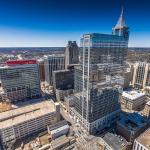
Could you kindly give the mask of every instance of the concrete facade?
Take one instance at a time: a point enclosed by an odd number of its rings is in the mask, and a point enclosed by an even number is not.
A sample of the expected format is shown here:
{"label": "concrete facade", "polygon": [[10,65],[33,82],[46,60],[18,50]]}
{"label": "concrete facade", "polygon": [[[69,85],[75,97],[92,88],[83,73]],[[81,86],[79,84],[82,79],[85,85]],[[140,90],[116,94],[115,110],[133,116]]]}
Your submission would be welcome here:
{"label": "concrete facade", "polygon": [[11,144],[12,144],[17,141],[15,140],[21,139],[34,133],[45,130],[47,129],[47,125],[53,124],[59,121],[60,119],[60,108],[58,104],[53,102],[54,101],[42,101],[40,102],[22,107],[12,110],[4,112],[0,114],[0,122],[1,120],[0,129],[0,139],[3,145],[4,149]]}
{"label": "concrete facade", "polygon": [[143,133],[136,139],[135,139],[133,147],[133,150],[150,150],[150,128]]}
{"label": "concrete facade", "polygon": [[148,102],[147,102],[143,111],[143,115],[147,118],[150,118],[150,101]]}
{"label": "concrete facade", "polygon": [[133,91],[123,91],[121,98],[121,107],[127,109],[131,111],[134,110],[139,110],[143,109],[146,102],[146,95],[143,93],[132,90]]}
{"label": "concrete facade", "polygon": [[143,89],[147,86],[150,86],[150,64],[148,63],[142,62],[138,62],[134,64],[134,68],[133,77],[132,84],[134,88]]}

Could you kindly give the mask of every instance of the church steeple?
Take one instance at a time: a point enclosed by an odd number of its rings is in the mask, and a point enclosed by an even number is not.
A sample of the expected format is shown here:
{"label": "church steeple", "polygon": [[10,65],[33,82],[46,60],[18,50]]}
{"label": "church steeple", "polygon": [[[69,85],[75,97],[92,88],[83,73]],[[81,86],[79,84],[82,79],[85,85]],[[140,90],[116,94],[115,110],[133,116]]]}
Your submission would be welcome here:
{"label": "church steeple", "polygon": [[126,25],[125,20],[123,14],[124,16],[124,11],[123,6],[121,12],[121,13],[117,23],[115,27],[113,29],[113,34],[116,35],[123,36],[127,38],[128,38],[129,34],[128,36],[129,32],[128,29],[129,29]]}

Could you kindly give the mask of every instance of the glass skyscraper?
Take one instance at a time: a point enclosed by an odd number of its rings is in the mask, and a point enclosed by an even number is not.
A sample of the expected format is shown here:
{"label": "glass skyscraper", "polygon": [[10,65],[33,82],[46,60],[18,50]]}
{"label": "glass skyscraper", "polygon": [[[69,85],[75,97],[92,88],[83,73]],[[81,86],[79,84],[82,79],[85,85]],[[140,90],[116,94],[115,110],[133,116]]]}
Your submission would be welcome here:
{"label": "glass skyscraper", "polygon": [[117,24],[113,29],[112,34],[100,34],[98,33],[84,34],[81,39],[80,60],[80,66],[75,68],[75,85],[74,104],[74,108],[72,112],[75,118],[88,132],[93,133],[104,128],[105,127],[110,125],[116,121],[119,115],[120,111],[119,97],[123,82],[123,73],[125,61],[126,61],[128,44],[129,34],[128,28],[125,23],[123,16],[123,10]]}

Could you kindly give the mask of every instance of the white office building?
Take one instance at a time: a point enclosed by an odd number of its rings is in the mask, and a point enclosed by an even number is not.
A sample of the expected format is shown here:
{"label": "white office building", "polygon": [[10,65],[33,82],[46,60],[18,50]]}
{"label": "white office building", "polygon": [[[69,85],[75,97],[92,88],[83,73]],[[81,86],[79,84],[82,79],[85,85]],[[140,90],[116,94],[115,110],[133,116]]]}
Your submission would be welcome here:
{"label": "white office building", "polygon": [[48,100],[46,101],[40,101],[37,103],[35,103],[28,105],[4,112],[0,113],[0,139],[4,149],[11,143],[16,142],[16,140],[21,139],[34,133],[37,133],[44,130],[47,130],[47,126],[53,124],[57,123],[60,119],[60,108],[58,103],[54,103],[53,101]]}

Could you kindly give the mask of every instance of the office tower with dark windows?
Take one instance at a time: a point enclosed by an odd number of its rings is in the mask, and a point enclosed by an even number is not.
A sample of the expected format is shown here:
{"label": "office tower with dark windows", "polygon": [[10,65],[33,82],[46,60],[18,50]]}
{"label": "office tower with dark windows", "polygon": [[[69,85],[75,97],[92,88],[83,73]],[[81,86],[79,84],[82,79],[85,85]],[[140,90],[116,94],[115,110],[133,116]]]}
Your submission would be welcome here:
{"label": "office tower with dark windows", "polygon": [[65,60],[65,65],[67,68],[68,65],[77,64],[79,63],[79,48],[76,42],[77,41],[68,41],[68,43],[66,47],[65,54],[66,59]]}
{"label": "office tower with dark windows", "polygon": [[37,62],[38,60],[39,71],[40,77],[40,81],[43,82],[45,81],[45,70],[44,63],[44,59],[38,59]]}
{"label": "office tower with dark windows", "polygon": [[98,33],[84,34],[81,39],[80,62],[80,66],[75,67],[75,71],[74,108],[70,112],[74,116],[75,120],[81,124],[89,133],[94,133],[116,122],[120,112],[120,105],[119,101],[120,97],[120,93],[122,92],[122,86],[124,83],[123,73],[125,68],[125,63],[127,55],[128,41],[129,37],[128,28],[125,23],[123,16],[123,10],[117,24],[113,29],[113,34],[100,34]]}
{"label": "office tower with dark windows", "polygon": [[53,83],[53,71],[62,70],[66,69],[65,68],[65,56],[62,54],[53,54],[48,56],[47,56],[44,61],[45,73],[45,81],[47,85],[51,85],[52,87]]}
{"label": "office tower with dark windows", "polygon": [[41,96],[40,81],[38,64],[37,64],[36,60],[17,60],[15,61],[8,61],[5,66],[1,67],[0,66],[0,71],[1,89],[2,89],[0,94],[2,99],[1,100],[13,102],[30,98],[38,97]]}
{"label": "office tower with dark windows", "polygon": [[56,96],[56,97],[58,101],[62,100],[63,101],[65,96],[69,96],[69,95],[73,94],[74,86],[74,70],[61,70],[57,71],[54,71],[53,74],[53,83],[54,89]]}

